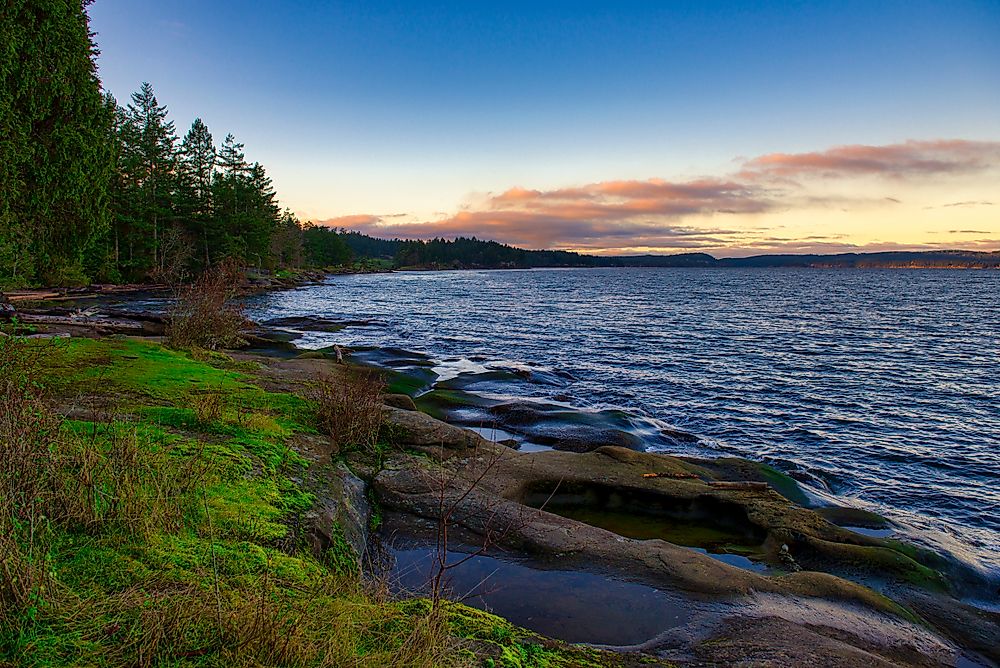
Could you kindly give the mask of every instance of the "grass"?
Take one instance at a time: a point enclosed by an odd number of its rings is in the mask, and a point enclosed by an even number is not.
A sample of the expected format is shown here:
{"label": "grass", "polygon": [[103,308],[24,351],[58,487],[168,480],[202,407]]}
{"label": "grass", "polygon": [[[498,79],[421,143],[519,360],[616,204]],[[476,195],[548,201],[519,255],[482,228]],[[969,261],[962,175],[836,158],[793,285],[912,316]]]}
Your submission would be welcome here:
{"label": "grass", "polygon": [[[5,369],[5,397],[21,407],[0,418],[33,455],[16,457],[22,468],[5,470],[3,521],[12,538],[2,545],[4,612],[0,617],[0,660],[33,666],[108,665],[384,665],[402,660],[413,665],[436,665],[451,645],[399,604],[370,594],[344,564],[353,562],[346,542],[334,542],[330,555],[314,555],[306,549],[298,519],[314,501],[295,481],[307,462],[287,445],[294,432],[313,430],[306,399],[263,392],[237,371],[218,368],[184,353],[141,342],[73,340],[57,346],[24,342],[0,355],[12,360],[30,350],[38,362],[29,369]],[[53,404],[76,405],[72,391],[82,391],[91,404],[118,398],[122,405],[104,411],[107,421],[63,420],[50,409]],[[34,499],[46,502],[33,513]],[[210,406],[196,398],[212,396]],[[13,489],[16,479],[30,482]]]}
{"label": "grass", "polygon": [[486,665],[536,668],[597,665],[594,652],[541,641],[504,620],[454,604],[434,613],[426,600],[397,601],[361,582],[352,548],[337,530],[325,554],[315,554],[306,538],[303,518],[316,500],[297,482],[310,462],[291,446],[296,433],[315,433],[324,425],[316,402],[298,395],[267,392],[253,383],[253,367],[216,352],[172,350],[152,343],[122,339],[43,342],[0,338],[0,530],[0,665],[39,666],[445,666]]}

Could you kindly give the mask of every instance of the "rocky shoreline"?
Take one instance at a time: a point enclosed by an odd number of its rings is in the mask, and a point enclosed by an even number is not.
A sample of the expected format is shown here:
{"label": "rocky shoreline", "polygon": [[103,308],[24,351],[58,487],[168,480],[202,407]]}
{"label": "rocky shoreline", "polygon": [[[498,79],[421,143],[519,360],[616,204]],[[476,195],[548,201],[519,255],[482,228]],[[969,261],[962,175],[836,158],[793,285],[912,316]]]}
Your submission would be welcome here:
{"label": "rocky shoreline", "polygon": [[[836,524],[880,526],[885,520],[851,508],[806,509],[776,490],[797,487],[790,478],[773,485],[774,475],[749,460],[680,458],[606,445],[583,453],[564,451],[522,452],[426,414],[398,395],[388,395],[384,415],[403,448],[376,468],[362,457],[348,457],[343,473],[357,490],[371,490],[380,507],[433,524],[443,505],[454,506],[455,528],[478,538],[502,532],[496,548],[555,560],[560,567],[604,572],[625,580],[644,583],[680,595],[712,613],[691,626],[618,650],[646,652],[680,665],[745,661],[747,665],[794,665],[821,660],[824,665],[956,665],[967,651],[984,665],[999,658],[993,639],[1000,628],[1000,616],[959,602],[955,594],[986,585],[974,573],[937,554],[901,542],[868,536]],[[771,566],[767,575],[726,564],[713,556],[662,540],[638,540],[565,516],[574,508],[632,513],[656,522],[706,525],[756,544],[757,558]],[[331,362],[322,353],[308,352],[295,359],[270,361],[264,376],[286,390]],[[357,517],[337,516],[350,523],[359,554],[367,554],[365,503],[334,504],[361,510]]]}
{"label": "rocky shoreline", "polygon": [[[677,665],[968,665],[999,663],[1000,615],[961,602],[961,596],[993,585],[953,560],[920,547],[854,530],[883,528],[885,519],[849,507],[809,508],[795,480],[758,463],[740,459],[708,459],[643,452],[624,429],[614,429],[615,414],[589,421],[506,403],[484,403],[457,383],[427,393],[425,361],[404,351],[360,350],[345,361],[380,368],[390,384],[382,415],[397,444],[379,463],[357,453],[340,457],[321,437],[297,439],[293,447],[311,462],[302,482],[318,499],[308,517],[317,546],[334,540],[339,526],[364,567],[372,567],[372,515],[386,509],[424,523],[439,522],[443,505],[449,507],[454,527],[472,541],[489,539],[493,548],[548,559],[565,568],[593,571],[666,590],[701,611],[697,620],[634,645],[611,648],[625,656]],[[256,369],[256,380],[269,391],[303,395],[317,374],[345,373],[341,350],[301,351],[288,340],[287,328],[312,323],[275,323],[256,332],[256,349],[231,354]],[[518,439],[493,439],[445,420],[458,415],[468,422],[491,416],[500,430],[547,446],[539,451],[520,449]],[[107,332],[93,322],[70,324],[35,323],[41,335],[99,336]],[[721,546],[727,553],[745,555],[766,572],[731,566],[712,552]],[[697,537],[711,530],[711,542]],[[138,335],[157,335],[148,328]]]}

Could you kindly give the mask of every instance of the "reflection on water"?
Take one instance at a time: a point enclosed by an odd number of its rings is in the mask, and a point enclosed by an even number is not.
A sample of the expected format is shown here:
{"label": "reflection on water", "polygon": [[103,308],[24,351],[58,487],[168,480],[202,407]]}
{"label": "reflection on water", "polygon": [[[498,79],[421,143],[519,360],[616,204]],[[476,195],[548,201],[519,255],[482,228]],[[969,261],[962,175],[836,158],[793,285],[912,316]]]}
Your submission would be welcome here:
{"label": "reflection on water", "polygon": [[[475,556],[448,573],[449,598],[461,600],[468,605],[494,612],[517,624],[546,636],[574,642],[616,645],[636,644],[647,640],[667,629],[683,625],[690,620],[695,609],[690,603],[653,588],[586,572],[542,569],[532,562],[503,559],[494,556]],[[399,591],[424,593],[434,571],[434,551],[432,547],[412,545],[389,551],[395,560],[390,579]],[[459,551],[449,555],[452,563],[467,556]]]}

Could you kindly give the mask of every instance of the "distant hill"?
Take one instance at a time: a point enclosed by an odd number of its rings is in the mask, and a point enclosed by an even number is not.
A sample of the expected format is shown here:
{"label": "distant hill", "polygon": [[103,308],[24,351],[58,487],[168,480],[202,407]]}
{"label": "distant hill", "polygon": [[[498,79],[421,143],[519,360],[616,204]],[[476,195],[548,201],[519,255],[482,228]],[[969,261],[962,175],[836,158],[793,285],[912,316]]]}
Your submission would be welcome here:
{"label": "distant hill", "polygon": [[466,269],[566,267],[699,267],[714,268],[749,267],[778,268],[1000,268],[1000,252],[981,252],[958,250],[932,251],[898,251],[869,253],[817,254],[781,254],[761,255],[742,258],[717,258],[705,253],[690,253],[663,255],[596,256],[567,251],[527,250],[494,241],[460,237],[452,240],[436,239],[426,241],[376,238],[356,232],[340,232],[341,236],[357,258],[374,258],[392,260],[397,268],[426,269]]}

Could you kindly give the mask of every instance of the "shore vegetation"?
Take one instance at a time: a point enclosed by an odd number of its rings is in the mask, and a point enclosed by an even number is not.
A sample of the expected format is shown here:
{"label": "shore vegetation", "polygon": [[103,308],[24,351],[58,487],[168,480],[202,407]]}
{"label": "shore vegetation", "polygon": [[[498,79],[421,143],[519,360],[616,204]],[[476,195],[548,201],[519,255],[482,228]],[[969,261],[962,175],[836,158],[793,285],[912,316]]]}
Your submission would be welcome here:
{"label": "shore vegetation", "polygon": [[255,364],[198,348],[175,351],[155,343],[119,338],[104,339],[34,340],[8,336],[0,338],[0,438],[6,446],[0,462],[0,661],[29,666],[232,666],[271,665],[294,666],[541,666],[602,665],[584,649],[542,647],[531,634],[495,617],[457,604],[435,609],[427,600],[389,597],[385,584],[362,579],[352,547],[341,538],[318,552],[310,541],[305,519],[317,500],[300,482],[311,464],[297,440],[331,429],[347,447],[390,448],[392,443],[377,441],[369,412],[359,411],[344,425],[330,423],[329,409],[379,390],[368,377],[358,377],[347,385],[351,394],[324,406],[326,399],[265,390],[255,382]]}

